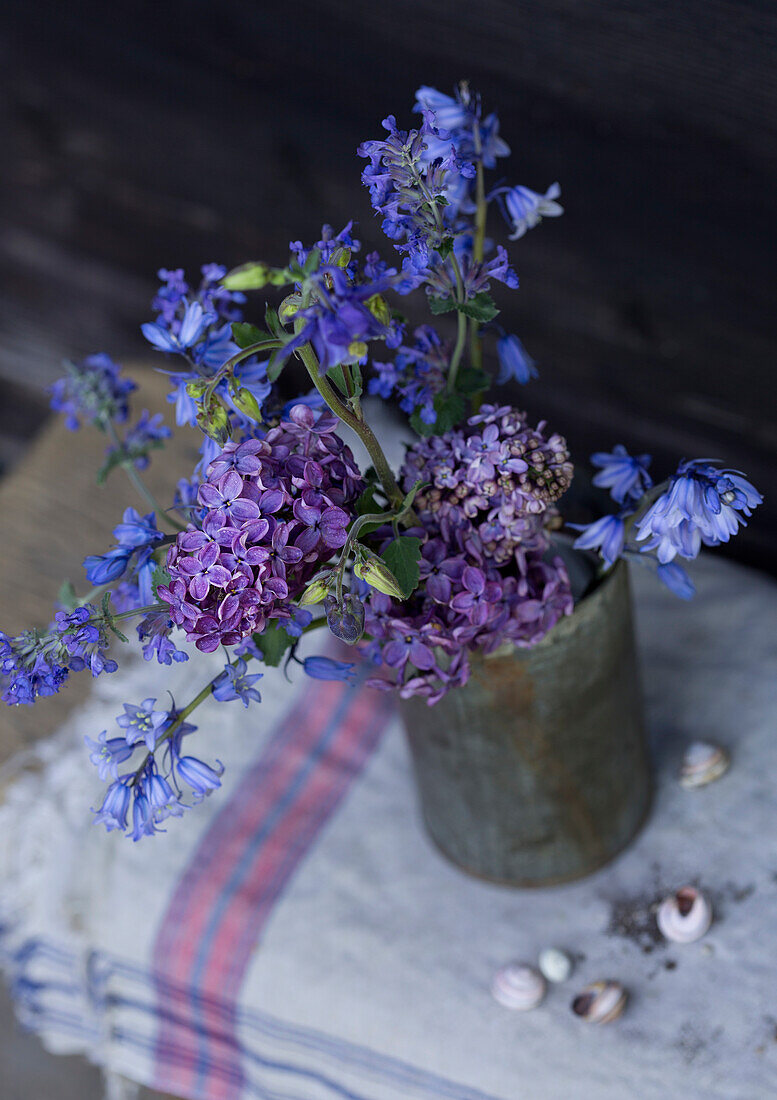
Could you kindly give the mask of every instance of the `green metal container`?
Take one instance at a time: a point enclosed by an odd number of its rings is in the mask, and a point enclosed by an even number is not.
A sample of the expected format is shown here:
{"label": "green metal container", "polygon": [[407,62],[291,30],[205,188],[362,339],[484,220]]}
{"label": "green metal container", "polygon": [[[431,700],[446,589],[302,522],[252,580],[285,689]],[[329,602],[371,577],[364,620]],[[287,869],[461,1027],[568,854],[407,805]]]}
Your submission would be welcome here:
{"label": "green metal container", "polygon": [[490,880],[521,887],[545,886],[582,878],[608,862],[630,843],[646,819],[651,799],[651,776],[645,742],[627,566],[621,562],[535,647],[487,657],[474,656],[469,682],[430,708],[420,699],[405,700],[402,707],[427,831],[440,850],[465,871]]}

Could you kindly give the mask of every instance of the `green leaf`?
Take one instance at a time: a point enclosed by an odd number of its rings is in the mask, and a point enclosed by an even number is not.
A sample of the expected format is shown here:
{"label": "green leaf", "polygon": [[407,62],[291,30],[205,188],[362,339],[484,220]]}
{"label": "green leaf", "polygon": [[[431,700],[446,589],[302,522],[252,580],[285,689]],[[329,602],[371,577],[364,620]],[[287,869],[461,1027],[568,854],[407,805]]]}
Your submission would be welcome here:
{"label": "green leaf", "polygon": [[275,349],[271,355],[267,367],[267,377],[270,382],[275,382],[282,372],[288,361],[288,356],[285,358],[279,358],[283,349]]}
{"label": "green leaf", "polygon": [[428,301],[432,313],[438,315],[453,311],[456,307],[456,303],[453,298],[442,298],[435,296],[429,296]]}
{"label": "green leaf", "polygon": [[[353,396],[357,397],[361,395],[363,391],[363,381],[361,369],[357,363],[350,365],[338,365],[329,369],[326,373],[327,378],[335,384],[342,394],[349,398]],[[349,392],[346,381],[346,371],[348,371],[351,382],[351,387],[352,393]]]}
{"label": "green leaf", "polygon": [[488,390],[491,384],[490,376],[485,371],[470,367],[464,367],[460,371],[457,379],[456,386],[457,391],[466,396],[470,396]]}
{"label": "green leaf", "polygon": [[376,489],[378,488],[376,484],[370,484],[360,495],[355,504],[355,509],[358,516],[383,511],[383,507],[378,505],[375,500]]}
{"label": "green leaf", "polygon": [[268,305],[265,312],[265,323],[270,333],[277,338],[281,339],[285,339],[287,334],[279,318],[277,311]]}
{"label": "green leaf", "polygon": [[295,639],[289,636],[282,627],[270,624],[261,635],[256,633],[253,637],[262,653],[264,663],[271,667],[277,667],[286,651],[294,644]]}
{"label": "green leaf", "polygon": [[421,539],[411,536],[401,536],[390,543],[381,555],[407,598],[411,595],[418,585],[419,581],[419,571],[418,560],[420,556]]}
{"label": "green leaf", "polygon": [[443,260],[447,259],[453,250],[454,244],[454,237],[444,237],[437,249],[438,252]]}
{"label": "green leaf", "polygon": [[422,486],[425,484],[422,479],[419,479],[405,496],[398,510],[401,513],[409,509],[414,501],[416,495]]}
{"label": "green leaf", "polygon": [[269,338],[267,333],[256,326],[252,324],[240,322],[234,322],[231,326],[232,335],[234,340],[242,350]]}
{"label": "green leaf", "polygon": [[434,428],[435,433],[441,434],[453,428],[464,416],[466,409],[466,402],[463,396],[457,392],[451,393],[444,392],[437,395],[434,400],[434,406],[437,416]]}
{"label": "green leaf", "polygon": [[458,305],[457,308],[467,316],[474,319],[480,323],[486,323],[498,315],[499,311],[490,295],[485,292],[481,292],[474,297]]}
{"label": "green leaf", "polygon": [[170,575],[165,566],[161,565],[157,565],[152,574],[152,588],[155,595],[158,599],[157,592],[160,585],[169,585],[171,579]]}

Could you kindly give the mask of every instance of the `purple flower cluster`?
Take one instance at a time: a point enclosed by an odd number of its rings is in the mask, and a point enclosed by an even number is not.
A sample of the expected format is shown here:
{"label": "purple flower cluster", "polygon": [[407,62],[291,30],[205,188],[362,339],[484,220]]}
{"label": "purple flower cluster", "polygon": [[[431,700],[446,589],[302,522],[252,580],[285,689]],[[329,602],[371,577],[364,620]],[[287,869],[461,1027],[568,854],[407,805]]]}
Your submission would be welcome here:
{"label": "purple flower cluster", "polygon": [[106,354],[100,353],[88,357],[80,363],[66,363],[66,376],[54,382],[51,388],[51,409],[65,414],[65,423],[68,429],[77,430],[83,421],[103,427],[110,421],[122,423],[127,419],[129,406],[128,397],[136,388],[136,383],[121,377],[121,367]]}
{"label": "purple flower cluster", "polygon": [[427,539],[420,561],[421,589],[405,603],[396,603],[383,594],[372,592],[367,603],[366,628],[372,639],[367,648],[368,657],[385,666],[385,674],[368,680],[369,685],[386,690],[398,688],[401,697],[419,696],[434,704],[449,690],[465,684],[469,676],[469,652],[491,653],[505,643],[525,648],[537,643],[562,616],[572,613],[573,601],[566,570],[560,557],[547,562],[539,551],[523,551],[514,570],[499,567],[483,549],[466,521],[459,526],[444,525],[446,534]]}
{"label": "purple flower cluster", "polygon": [[270,430],[264,438],[228,443],[209,467],[197,499],[206,510],[201,524],[179,534],[166,559],[171,582],[158,588],[158,594],[170,606],[170,617],[203,652],[214,651],[220,644],[233,645],[262,630],[269,619],[291,619],[293,602],[316,572],[346,540],[347,528],[354,515],[353,504],[364,486],[350,450],[336,434],[338,419],[329,414],[319,414],[305,405],[297,405],[279,426]]}
{"label": "purple flower cluster", "polygon": [[377,373],[368,382],[368,391],[385,399],[398,394],[400,407],[409,414],[418,413],[422,422],[430,425],[435,423],[437,415],[434,406],[434,398],[445,389],[451,349],[431,325],[422,325],[414,331],[415,340],[412,347],[403,345],[398,349],[393,362],[373,362],[372,366]]}
{"label": "purple flower cluster", "polygon": [[565,440],[555,432],[546,438],[542,421],[536,429],[529,427],[524,414],[508,406],[485,405],[468,420],[465,428],[417,442],[409,452],[401,475],[407,488],[419,481],[424,483],[413,504],[426,530],[440,529],[447,541],[449,529],[468,529],[483,554],[501,566],[526,550],[545,549],[546,542],[543,530],[548,512],[567,489],[574,474]]}
{"label": "purple flower cluster", "polygon": [[370,594],[365,627],[373,639],[371,655],[393,671],[392,679],[371,681],[377,686],[398,686],[402,696],[421,695],[432,703],[448,690],[467,681],[470,651],[490,653],[506,642],[521,647],[535,644],[574,604],[562,559],[544,560],[547,538],[544,528],[555,503],[570,484],[572,468],[564,439],[527,426],[525,415],[509,407],[484,406],[463,429],[416,443],[409,451],[401,474],[405,489],[422,482],[413,504],[428,538],[421,548],[419,590],[405,604],[397,604],[381,594]]}
{"label": "purple flower cluster", "polygon": [[382,121],[389,137],[365,142],[358,148],[358,154],[370,161],[361,176],[369,190],[372,206],[383,217],[382,228],[398,249],[406,254],[405,269],[409,275],[414,272],[420,277],[435,261],[433,255],[450,235],[452,223],[458,214],[458,204],[450,199],[462,192],[462,181],[472,180],[475,175],[475,165],[459,155],[448,131],[437,126],[434,113],[424,108],[422,123],[417,130],[403,131],[398,129],[394,115]]}
{"label": "purple flower cluster", "polygon": [[7,705],[33,704],[37,698],[56,694],[71,672],[77,672],[88,668],[95,677],[104,672],[116,672],[117,662],[103,655],[109,644],[108,624],[102,613],[91,604],[84,604],[69,612],[59,611],[47,631],[27,630],[14,637],[0,631],[0,678],[5,683],[1,697]]}

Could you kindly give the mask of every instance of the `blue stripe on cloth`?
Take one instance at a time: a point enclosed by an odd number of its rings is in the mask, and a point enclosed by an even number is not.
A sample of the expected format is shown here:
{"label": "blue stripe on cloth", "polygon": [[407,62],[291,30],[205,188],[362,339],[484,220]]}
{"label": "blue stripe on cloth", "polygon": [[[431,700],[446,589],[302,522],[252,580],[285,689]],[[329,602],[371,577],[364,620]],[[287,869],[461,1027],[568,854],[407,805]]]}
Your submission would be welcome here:
{"label": "blue stripe on cloth", "polygon": [[[294,1064],[279,1059],[275,1051],[269,1056],[248,1048],[231,1036],[229,1040],[237,1045],[246,1065],[259,1072],[270,1070],[289,1076],[291,1089],[295,1080],[310,1081],[329,1089],[332,1097],[341,1100],[372,1100],[367,1094],[357,1093],[316,1071],[316,1054],[341,1063],[346,1070],[363,1072],[371,1080],[395,1086],[409,1100],[414,1096],[428,1100],[500,1100],[494,1096],[441,1077],[433,1073],[349,1041],[285,1022],[256,1010],[225,1006],[244,1030],[273,1043],[286,1045],[289,1053],[285,1056],[307,1057],[307,1064]],[[123,978],[140,986],[153,998],[159,989],[155,976],[127,961],[101,952],[98,961],[104,976]],[[33,1027],[37,1030],[58,1029],[94,1040],[94,1031],[77,1016],[50,1011],[40,1005]],[[152,1053],[156,1040],[124,1027],[114,1026],[111,1030],[111,1043]],[[114,991],[105,996],[105,1004],[137,1012],[151,1020],[159,1017],[157,1005],[119,994]],[[243,1083],[245,1094],[265,1100],[305,1100],[298,1094],[286,1091],[277,1094],[268,1084],[253,1077]],[[171,1043],[165,1053],[171,1063],[190,1067],[192,1053]],[[70,955],[75,970],[77,958],[74,954],[36,940],[36,949],[56,951],[60,955]],[[218,1072],[234,1082],[235,1074],[233,1066],[218,1067]],[[82,1002],[86,1001],[88,991],[82,987]],[[186,1027],[189,1021],[178,1021]]]}

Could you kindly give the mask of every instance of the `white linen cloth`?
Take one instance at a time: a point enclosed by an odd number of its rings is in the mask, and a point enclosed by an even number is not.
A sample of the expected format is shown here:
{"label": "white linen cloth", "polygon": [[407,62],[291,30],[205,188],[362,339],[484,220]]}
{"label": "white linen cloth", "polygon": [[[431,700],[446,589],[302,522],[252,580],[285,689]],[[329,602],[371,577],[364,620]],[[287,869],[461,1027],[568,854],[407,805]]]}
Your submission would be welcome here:
{"label": "white linen cloth", "polygon": [[[615,1100],[678,1097],[709,1100],[756,1100],[777,1095],[777,679],[777,587],[770,579],[704,556],[693,570],[699,595],[683,604],[641,570],[633,577],[646,704],[658,775],[655,803],[647,826],[627,853],[583,883],[531,892],[492,886],[465,876],[434,851],[420,824],[402,729],[381,693],[266,674],[261,705],[207,703],[195,713],[197,755],[225,763],[224,787],[162,835],[135,844],[90,823],[103,788],[89,764],[83,738],[111,727],[122,703],[172,691],[184,703],[205,680],[201,659],[166,670],[139,660],[114,676],[101,676],[90,701],[8,779],[0,812],[0,944],[21,1017],[53,1052],[81,1051],[116,1073],[188,1097],[283,1100]],[[488,989],[494,970],[511,959],[531,961],[549,944],[564,947],[577,959],[573,976],[532,1012],[510,1013],[492,1000]],[[716,919],[704,941],[685,946],[665,944],[655,931],[653,902],[688,881],[700,885],[711,897]],[[602,1028],[585,1024],[570,1012],[571,997],[588,981],[615,977],[631,991],[623,1018]],[[696,737],[728,746],[733,766],[721,780],[700,791],[683,790],[676,777],[683,746]]]}

